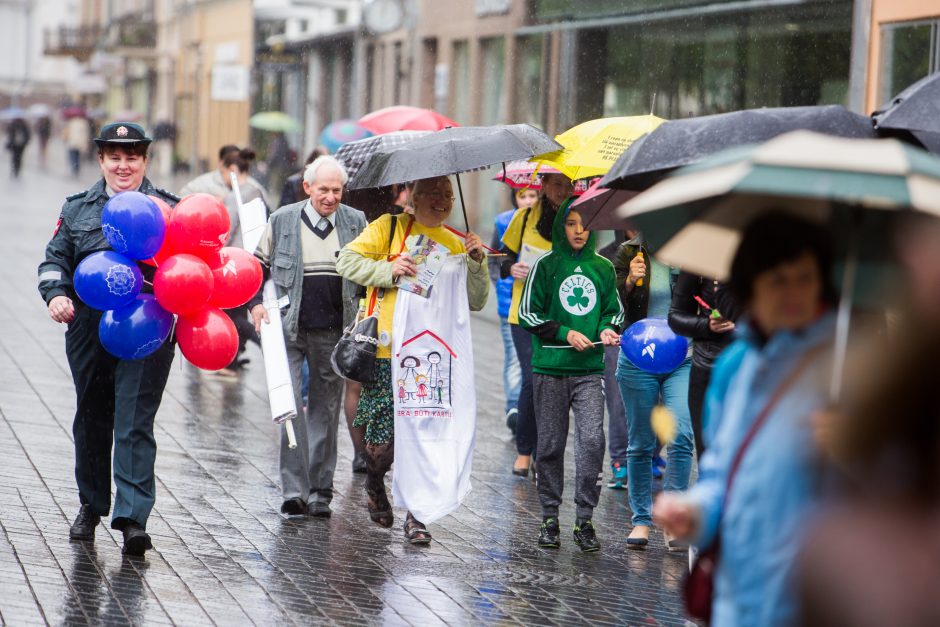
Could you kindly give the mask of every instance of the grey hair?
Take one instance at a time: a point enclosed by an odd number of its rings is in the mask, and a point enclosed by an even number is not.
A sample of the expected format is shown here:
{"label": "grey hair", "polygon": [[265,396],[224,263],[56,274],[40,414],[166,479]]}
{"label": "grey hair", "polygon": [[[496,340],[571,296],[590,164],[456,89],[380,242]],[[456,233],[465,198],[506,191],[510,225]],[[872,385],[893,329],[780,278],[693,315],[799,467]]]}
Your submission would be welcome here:
{"label": "grey hair", "polygon": [[333,157],[328,155],[318,157],[304,169],[303,179],[309,186],[315,183],[317,174],[320,168],[325,165],[335,167],[339,172],[343,186],[347,183],[349,177],[345,168],[338,160]]}

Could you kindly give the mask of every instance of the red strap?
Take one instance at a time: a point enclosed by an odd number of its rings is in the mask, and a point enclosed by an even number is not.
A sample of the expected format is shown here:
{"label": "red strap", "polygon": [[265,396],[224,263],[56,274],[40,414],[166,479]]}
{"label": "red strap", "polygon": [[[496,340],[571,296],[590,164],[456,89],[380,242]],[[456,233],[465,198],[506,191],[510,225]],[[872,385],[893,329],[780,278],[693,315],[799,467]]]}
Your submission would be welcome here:
{"label": "red strap", "polygon": [[[391,255],[387,256],[387,261],[390,261],[401,254],[404,250],[406,243],[406,241],[410,234],[414,219],[412,218],[408,223],[406,227],[399,252],[395,255]],[[372,293],[367,311],[367,315],[372,316],[377,304],[379,288],[373,288]],[[397,220],[395,224],[397,228]]]}

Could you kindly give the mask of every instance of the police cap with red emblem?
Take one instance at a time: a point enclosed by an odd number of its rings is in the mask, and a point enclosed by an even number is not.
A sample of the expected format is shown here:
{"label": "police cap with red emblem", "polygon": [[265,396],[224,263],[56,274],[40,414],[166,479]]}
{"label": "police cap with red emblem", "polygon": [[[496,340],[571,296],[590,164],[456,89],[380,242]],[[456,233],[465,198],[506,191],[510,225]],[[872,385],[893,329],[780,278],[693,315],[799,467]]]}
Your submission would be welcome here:
{"label": "police cap with red emblem", "polygon": [[113,122],[102,127],[100,132],[99,137],[94,138],[94,142],[100,147],[107,145],[150,144],[153,138],[147,137],[143,127],[135,123],[123,122]]}

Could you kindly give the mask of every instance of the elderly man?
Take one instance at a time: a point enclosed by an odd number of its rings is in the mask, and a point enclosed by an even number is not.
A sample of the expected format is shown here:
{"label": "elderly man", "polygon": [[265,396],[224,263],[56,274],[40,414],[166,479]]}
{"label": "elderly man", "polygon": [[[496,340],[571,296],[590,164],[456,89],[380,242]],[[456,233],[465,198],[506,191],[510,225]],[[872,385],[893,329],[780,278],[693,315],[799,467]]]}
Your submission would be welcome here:
{"label": "elderly man", "polygon": [[[358,308],[359,286],[341,278],[336,269],[336,260],[340,250],[357,237],[367,224],[363,213],[340,203],[342,191],[348,177],[342,165],[330,156],[316,158],[305,170],[303,184],[308,200],[281,207],[272,215],[255,253],[277,286],[279,294],[289,296],[289,305],[282,312],[284,330],[298,415],[305,418],[294,422],[298,448],[289,450],[286,435],[282,435],[280,458],[283,498],[281,512],[290,516],[309,515],[329,518],[336,457],[338,415],[344,380],[332,371],[330,360],[332,351],[341,335],[343,327],[352,322]],[[304,410],[300,396],[302,363],[306,357],[310,369],[309,406]],[[251,303],[251,314],[257,329],[268,320],[260,292]]]}

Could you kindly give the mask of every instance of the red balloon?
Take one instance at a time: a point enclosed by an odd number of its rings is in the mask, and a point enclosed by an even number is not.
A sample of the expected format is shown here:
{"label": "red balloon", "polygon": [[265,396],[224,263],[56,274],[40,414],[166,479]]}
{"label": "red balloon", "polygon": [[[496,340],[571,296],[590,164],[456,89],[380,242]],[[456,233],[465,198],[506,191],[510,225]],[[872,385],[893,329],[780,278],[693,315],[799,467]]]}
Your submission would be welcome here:
{"label": "red balloon", "polygon": [[195,193],[184,197],[173,210],[166,237],[175,252],[193,254],[206,259],[223,247],[228,238],[230,226],[230,217],[227,209],[216,197],[205,193]]}
{"label": "red balloon", "polygon": [[219,252],[215,259],[209,261],[209,266],[212,271],[214,282],[212,294],[208,305],[225,309],[237,307],[246,303],[259,291],[263,278],[262,266],[256,257],[244,249],[236,247],[224,247]]}
{"label": "red balloon", "polygon": [[[152,266],[158,266],[169,257],[174,254],[170,244],[169,237],[165,237],[162,246],[152,259],[142,260],[142,262]],[[152,195],[147,196],[157,205],[164,217],[167,228],[170,223],[173,209],[160,197]]]}
{"label": "red balloon", "polygon": [[237,354],[239,343],[236,327],[230,318],[218,308],[205,307],[192,315],[180,317],[177,322],[176,335],[181,352],[193,365],[206,370],[219,370],[230,364]]}
{"label": "red balloon", "polygon": [[198,257],[188,254],[176,254],[165,260],[155,272],[153,284],[155,296],[162,307],[170,312],[182,315],[194,313],[203,308],[210,298],[213,288],[213,279],[212,272],[206,262]]}

